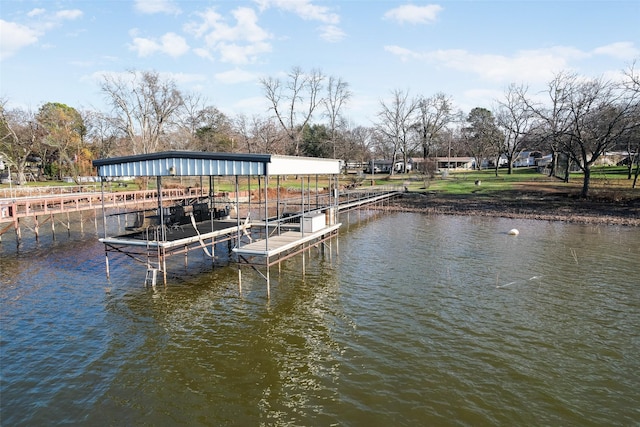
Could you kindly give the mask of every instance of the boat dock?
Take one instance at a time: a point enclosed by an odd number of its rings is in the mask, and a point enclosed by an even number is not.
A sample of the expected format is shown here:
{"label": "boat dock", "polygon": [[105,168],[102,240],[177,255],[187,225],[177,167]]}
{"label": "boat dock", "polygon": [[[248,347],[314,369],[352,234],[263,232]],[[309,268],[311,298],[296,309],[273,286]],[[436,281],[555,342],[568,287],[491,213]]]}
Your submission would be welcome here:
{"label": "boat dock", "polygon": [[[214,265],[219,253],[218,244],[226,242],[227,255],[234,256],[237,264],[240,288],[243,267],[249,266],[266,278],[267,296],[270,292],[269,267],[314,246],[324,250],[338,234],[341,224],[337,222],[339,212],[381,202],[400,194],[399,188],[361,188],[341,192],[338,181],[340,166],[337,160],[257,154],[243,154],[169,151],[161,153],[97,160],[93,162],[103,183],[121,176],[156,178],[158,196],[152,209],[118,212],[107,215],[108,208],[103,209],[104,224],[103,237],[99,239],[105,246],[106,274],[110,275],[109,256],[124,255],[144,265],[147,272],[145,283],[155,287],[159,274],[166,286],[168,269],[167,258],[183,253],[186,267],[190,251],[201,251]],[[196,177],[209,182],[208,191],[199,193],[197,197],[177,203],[169,197],[164,199],[163,181],[177,177]],[[235,199],[227,195],[223,200],[216,190],[216,178],[235,181]],[[109,226],[108,217],[119,217],[123,215],[135,218],[126,228]],[[240,198],[239,180],[248,186],[246,198]],[[291,187],[292,176],[295,181],[295,189],[284,189],[283,182]],[[323,186],[318,185],[321,176]]]}

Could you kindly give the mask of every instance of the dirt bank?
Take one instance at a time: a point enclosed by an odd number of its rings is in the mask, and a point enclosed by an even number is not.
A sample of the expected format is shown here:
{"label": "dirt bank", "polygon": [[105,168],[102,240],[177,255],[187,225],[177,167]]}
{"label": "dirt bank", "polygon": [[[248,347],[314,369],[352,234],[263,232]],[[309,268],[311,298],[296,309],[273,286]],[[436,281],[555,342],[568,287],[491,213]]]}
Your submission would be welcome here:
{"label": "dirt bank", "polygon": [[425,193],[409,192],[396,199],[386,208],[399,211],[418,212],[433,214],[446,214],[501,217],[572,222],[590,224],[605,224],[631,226],[640,226],[640,198],[623,200],[601,199],[583,199],[570,194],[530,191],[526,192],[518,191],[497,193],[493,195],[450,195],[426,192]]}

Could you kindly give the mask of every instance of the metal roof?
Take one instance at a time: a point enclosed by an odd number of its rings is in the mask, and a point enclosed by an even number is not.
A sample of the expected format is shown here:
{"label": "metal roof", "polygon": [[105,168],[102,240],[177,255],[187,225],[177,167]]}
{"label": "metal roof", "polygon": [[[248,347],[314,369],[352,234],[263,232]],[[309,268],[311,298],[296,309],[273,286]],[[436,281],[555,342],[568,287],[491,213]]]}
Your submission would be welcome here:
{"label": "metal roof", "polygon": [[340,172],[339,160],[334,160],[304,157],[279,156],[267,154],[246,154],[181,151],[168,151],[155,153],[110,158],[94,160],[93,164],[96,169],[99,177],[146,176],[219,176],[280,175],[295,174],[299,175],[320,174],[336,174]]}

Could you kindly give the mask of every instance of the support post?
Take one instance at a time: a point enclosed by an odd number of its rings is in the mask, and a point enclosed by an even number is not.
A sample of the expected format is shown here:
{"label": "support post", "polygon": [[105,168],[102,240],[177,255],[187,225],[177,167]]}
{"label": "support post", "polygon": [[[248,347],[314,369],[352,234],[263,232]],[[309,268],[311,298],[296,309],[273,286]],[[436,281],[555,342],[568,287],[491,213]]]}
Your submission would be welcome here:
{"label": "support post", "polygon": [[167,282],[167,277],[166,258],[166,251],[164,247],[163,246],[161,250],[162,256],[162,261],[163,279],[163,283],[166,288]]}
{"label": "support post", "polygon": [[158,212],[160,220],[160,232],[161,238],[157,239],[159,240],[166,241],[166,232],[164,226],[165,225],[164,218],[164,213],[162,195],[162,177],[157,175],[157,183],[158,205]]}
{"label": "support post", "polygon": [[264,186],[264,211],[265,231],[265,250],[269,248],[269,233],[268,210],[268,177],[266,174],[264,180],[265,181]]}
{"label": "support post", "polygon": [[270,269],[268,261],[268,257],[267,257],[266,276],[267,294],[267,298],[270,299]]}
{"label": "support post", "polygon": [[280,226],[281,222],[280,220],[281,216],[280,207],[280,175],[276,175],[276,215],[278,231],[277,233],[279,236],[280,232]]}
{"label": "support post", "polygon": [[105,259],[106,275],[107,279],[110,279],[110,271],[108,254],[108,250],[106,244],[105,247]]}
{"label": "support post", "polygon": [[14,227],[16,235],[17,244],[20,245],[21,241],[22,238],[20,225],[19,218],[15,218],[14,223]]}
{"label": "support post", "polygon": [[239,192],[238,175],[236,175],[235,178],[235,184],[236,206],[237,227],[236,238],[236,247],[240,248],[240,215],[239,196]]}
{"label": "support post", "polygon": [[304,236],[304,215],[305,211],[304,194],[304,178],[305,177],[301,176],[301,208],[300,227],[301,235]]}

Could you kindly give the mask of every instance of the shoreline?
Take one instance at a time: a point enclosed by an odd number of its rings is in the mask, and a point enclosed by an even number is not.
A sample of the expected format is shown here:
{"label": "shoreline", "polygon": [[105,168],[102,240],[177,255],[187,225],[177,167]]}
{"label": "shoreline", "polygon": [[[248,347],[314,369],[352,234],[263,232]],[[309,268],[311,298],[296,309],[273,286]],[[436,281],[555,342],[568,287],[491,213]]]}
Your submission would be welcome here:
{"label": "shoreline", "polygon": [[612,225],[640,227],[640,199],[616,201],[573,198],[567,195],[561,195],[537,193],[521,193],[517,195],[489,197],[477,197],[466,195],[452,195],[417,192],[406,192],[401,197],[391,201],[384,209],[392,211],[425,213],[435,215],[455,215],[478,216],[549,221],[557,221],[597,225]]}

